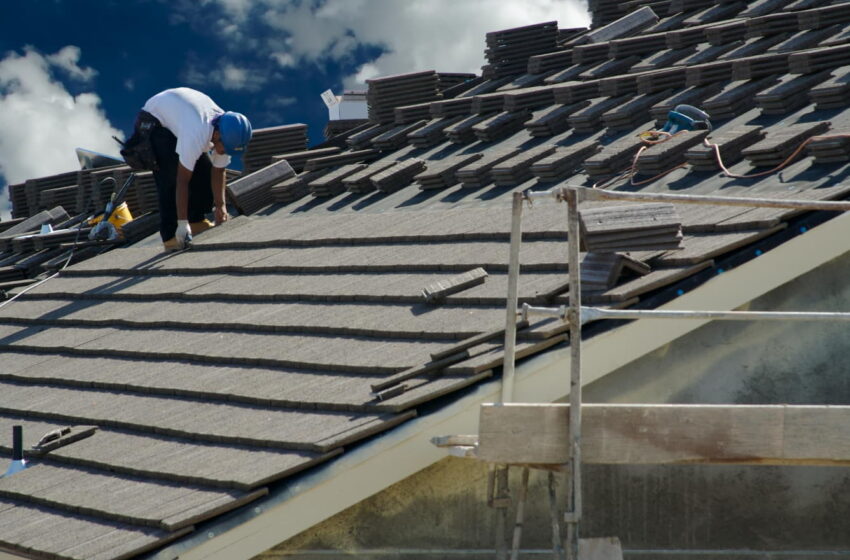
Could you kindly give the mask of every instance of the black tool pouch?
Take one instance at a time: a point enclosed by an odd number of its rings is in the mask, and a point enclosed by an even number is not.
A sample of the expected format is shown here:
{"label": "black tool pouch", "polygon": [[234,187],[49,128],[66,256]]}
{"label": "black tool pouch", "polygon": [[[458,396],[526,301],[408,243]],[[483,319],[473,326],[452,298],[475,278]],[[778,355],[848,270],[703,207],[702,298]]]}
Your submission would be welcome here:
{"label": "black tool pouch", "polygon": [[140,111],[137,117],[133,134],[125,143],[115,138],[122,146],[120,152],[126,163],[134,170],[157,170],[158,167],[150,138],[151,134],[160,124],[157,118],[145,111]]}

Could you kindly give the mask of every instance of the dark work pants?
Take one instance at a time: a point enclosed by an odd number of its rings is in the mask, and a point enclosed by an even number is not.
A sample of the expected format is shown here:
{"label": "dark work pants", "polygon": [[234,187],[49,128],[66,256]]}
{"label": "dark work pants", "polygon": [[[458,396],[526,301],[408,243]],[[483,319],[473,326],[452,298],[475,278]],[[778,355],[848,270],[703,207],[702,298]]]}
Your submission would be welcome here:
{"label": "dark work pants", "polygon": [[[173,133],[165,127],[159,126],[151,133],[151,142],[159,169],[153,173],[157,189],[160,218],[160,234],[163,242],[174,237],[177,225],[176,186],[179,158],[175,150],[177,140]],[[202,221],[213,206],[213,198],[211,180],[211,160],[207,154],[202,154],[195,163],[188,191],[188,222]]]}

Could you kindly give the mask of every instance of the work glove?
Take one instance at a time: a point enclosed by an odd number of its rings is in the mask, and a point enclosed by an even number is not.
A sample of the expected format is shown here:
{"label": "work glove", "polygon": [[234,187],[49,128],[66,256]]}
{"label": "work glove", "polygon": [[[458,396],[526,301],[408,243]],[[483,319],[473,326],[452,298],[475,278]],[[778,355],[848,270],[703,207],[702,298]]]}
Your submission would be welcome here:
{"label": "work glove", "polygon": [[183,249],[192,242],[192,232],[188,220],[178,220],[175,235],[178,249]]}

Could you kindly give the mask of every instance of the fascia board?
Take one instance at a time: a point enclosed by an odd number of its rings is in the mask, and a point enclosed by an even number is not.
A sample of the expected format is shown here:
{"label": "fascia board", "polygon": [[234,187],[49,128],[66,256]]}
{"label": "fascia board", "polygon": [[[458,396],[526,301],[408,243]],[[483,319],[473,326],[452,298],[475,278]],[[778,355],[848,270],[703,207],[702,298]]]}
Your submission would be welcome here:
{"label": "fascia board", "polygon": [[[369,443],[344,454],[283,492],[271,497],[255,510],[254,517],[216,535],[216,530],[194,536],[165,550],[154,558],[174,558],[177,551],[181,560],[221,560],[248,559],[292,537],[445,457],[446,451],[432,446],[430,438],[436,435],[476,433],[480,403],[498,401],[501,390],[500,383],[492,380],[457,402],[427,416],[410,421]],[[666,309],[733,310],[847,252],[850,235],[850,215],[842,214],[784,243],[780,246],[732,270],[726,271],[661,308]],[[706,324],[708,320],[641,319],[595,337],[582,344],[583,384],[589,383]],[[515,393],[517,402],[549,402],[562,399],[568,395],[570,353],[568,348],[549,352],[526,361],[517,368]],[[562,385],[563,391],[553,390]]]}

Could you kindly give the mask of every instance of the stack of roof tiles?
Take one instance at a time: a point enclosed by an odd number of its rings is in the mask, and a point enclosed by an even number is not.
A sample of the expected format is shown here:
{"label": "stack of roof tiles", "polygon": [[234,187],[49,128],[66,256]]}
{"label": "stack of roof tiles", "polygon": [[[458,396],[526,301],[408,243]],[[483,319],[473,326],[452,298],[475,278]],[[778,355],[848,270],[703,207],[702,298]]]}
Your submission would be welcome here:
{"label": "stack of roof tiles", "polygon": [[324,138],[328,140],[344,134],[353,130],[369,122],[368,119],[338,119],[336,120],[329,120],[323,130]]}
{"label": "stack of roof tiles", "polygon": [[817,110],[830,109],[844,107],[850,104],[850,66],[842,66],[832,71],[829,79],[811,89],[808,94],[810,99],[815,105]]}
{"label": "stack of roof tiles", "polygon": [[343,149],[333,146],[320,148],[276,155],[272,156],[271,163],[275,163],[283,159],[285,159],[295,171],[299,172],[303,170],[304,166],[308,160],[320,157],[339,154]]}
{"label": "stack of roof tiles", "polygon": [[698,145],[690,148],[685,155],[687,161],[695,170],[704,171],[711,171],[721,168],[717,159],[717,153],[719,150],[720,160],[727,166],[734,164],[742,159],[741,151],[745,148],[760,141],[764,136],[764,132],[761,126],[745,125],[731,126],[731,125],[712,132],[709,138],[712,146]]}
{"label": "stack of roof tiles", "polygon": [[371,141],[372,146],[380,150],[391,151],[399,148],[405,145],[408,140],[408,135],[421,128],[426,124],[427,120],[421,120],[408,124],[401,124],[373,138]]}
{"label": "stack of roof tiles", "polygon": [[338,165],[372,160],[379,155],[379,151],[375,149],[365,149],[361,150],[355,150],[342,153],[313,157],[307,160],[304,165],[304,171],[314,171],[334,167]]}
{"label": "stack of roof tiles", "polygon": [[592,100],[590,104],[571,115],[568,119],[570,126],[577,131],[586,133],[589,132],[595,132],[603,127],[602,118],[604,114],[608,113],[626,101],[626,96],[618,97],[599,97]]}
{"label": "stack of roof tiles", "polygon": [[324,168],[319,170],[303,172],[283,181],[271,186],[269,191],[272,202],[287,204],[298,200],[306,196],[310,193],[309,185],[315,180],[321,177],[329,172],[330,168]]}
{"label": "stack of roof tiles", "polygon": [[348,147],[357,150],[365,149],[371,147],[371,140],[377,136],[391,129],[394,125],[390,123],[379,125],[369,122],[367,126],[357,129],[345,138],[345,142]]}
{"label": "stack of roof tiles", "polygon": [[489,119],[493,115],[483,114],[473,114],[445,128],[444,132],[447,138],[452,142],[458,144],[466,144],[474,141],[476,138],[474,127],[480,123]]}
{"label": "stack of roof tiles", "polygon": [[679,248],[683,239],[681,220],[672,204],[643,204],[641,205],[611,206],[581,210],[579,217],[579,222],[582,238],[583,249],[589,252],[608,253],[612,252],[669,249]]}
{"label": "stack of roof tiles", "polygon": [[456,172],[456,176],[465,188],[476,188],[484,186],[492,182],[491,170],[495,166],[520,154],[520,149],[512,149],[494,150],[489,152],[483,157],[476,161],[463,167]]}
{"label": "stack of roof tiles", "polygon": [[[74,171],[28,180],[24,183],[9,185],[9,197],[12,204],[12,217],[28,217],[40,211],[58,206],[62,206],[72,213],[93,213],[101,210],[108,200],[113,191],[103,192],[101,182],[108,177],[114,178],[118,186],[123,185],[132,170],[124,165]],[[151,172],[136,172],[135,180],[126,193],[125,199],[132,215],[137,216],[158,210],[156,189]]]}
{"label": "stack of roof tiles", "polygon": [[486,39],[487,48],[485,54],[488,64],[483,67],[483,77],[488,78],[496,78],[523,73],[527,67],[529,57],[554,51],[557,47],[558,29],[556,21],[543,23],[488,33]]}
{"label": "stack of roof tiles", "polygon": [[620,7],[621,3],[616,0],[590,0],[589,5],[589,10],[592,16],[591,25],[594,28],[603,26],[612,22],[621,16]]}
{"label": "stack of roof tiles", "polygon": [[337,195],[345,190],[343,183],[344,179],[349,176],[368,167],[366,164],[354,163],[344,165],[317,178],[309,183],[309,189],[311,194],[318,197],[328,197]]}
{"label": "stack of roof tiles", "polygon": [[781,79],[777,85],[761,90],[755,97],[756,104],[760,107],[765,114],[783,114],[791,112],[804,106],[809,103],[806,93],[819,83],[827,79],[828,72],[815,73],[817,74],[796,76],[790,75]]}
{"label": "stack of roof tiles", "polygon": [[742,80],[730,82],[724,90],[704,102],[703,107],[714,120],[726,120],[731,119],[756,106],[756,94],[763,89],[773,86],[776,82],[775,78],[769,77],[758,81]]}
{"label": "stack of roof tiles", "polygon": [[555,152],[536,161],[531,167],[531,172],[542,181],[557,181],[573,174],[585,159],[598,151],[599,145],[596,140],[590,139],[567,147],[557,147]]}
{"label": "stack of roof tiles", "polygon": [[808,144],[808,152],[813,156],[815,163],[829,163],[844,162],[850,160],[850,135],[836,137],[819,139],[815,139]]}
{"label": "stack of roof tiles", "polygon": [[385,124],[395,122],[395,108],[437,100],[441,97],[439,86],[439,77],[434,70],[427,71],[389,76],[367,80],[368,90],[366,95],[367,101],[369,120],[374,123]]}
{"label": "stack of roof tiles", "polygon": [[445,129],[463,119],[463,116],[459,115],[454,117],[438,118],[433,119],[424,126],[415,130],[408,134],[407,138],[410,144],[418,148],[428,148],[441,143],[446,140]]}
{"label": "stack of roof tiles", "polygon": [[701,144],[707,135],[708,131],[683,131],[665,140],[647,147],[638,157],[635,168],[638,173],[649,175],[655,175],[666,171],[672,168],[686,163],[685,152],[694,146]]}
{"label": "stack of roof tiles", "polygon": [[589,105],[590,101],[585,100],[580,102],[566,105],[554,105],[540,110],[532,114],[532,118],[528,121],[524,125],[531,135],[537,137],[542,137],[553,136],[567,130],[570,126],[569,119],[571,115]]}
{"label": "stack of roof tiles", "polygon": [[272,187],[295,176],[294,171],[286,160],[282,160],[251,173],[243,176],[238,179],[227,184],[226,188],[228,201],[232,204],[244,215],[251,214],[273,202]]}
{"label": "stack of roof tiles", "polygon": [[764,139],[742,151],[742,155],[754,166],[771,167],[781,164],[799,148],[804,141],[813,136],[824,133],[829,130],[830,122],[813,122],[788,125],[779,129],[771,129]]}
{"label": "stack of roof tiles", "polygon": [[287,125],[264,128],[254,130],[252,138],[247,147],[243,157],[244,173],[251,173],[272,163],[272,157],[276,155],[304,151],[307,147],[307,126],[303,124],[289,124]]}
{"label": "stack of roof tiles", "polygon": [[358,194],[367,193],[376,190],[375,186],[372,182],[372,177],[377,175],[394,166],[397,161],[389,160],[383,160],[382,162],[371,165],[344,178],[343,183],[346,191]]}
{"label": "stack of roof tiles", "polygon": [[12,205],[11,212],[13,218],[30,216],[40,211],[59,204],[73,211],[90,202],[86,197],[88,193],[85,188],[89,183],[89,176],[93,170],[77,170],[28,180],[23,183],[9,185],[9,198]]}
{"label": "stack of roof tiles", "polygon": [[492,142],[511,135],[521,129],[526,121],[530,118],[530,114],[526,111],[519,111],[511,112],[505,111],[482,121],[473,126],[472,130],[476,137],[483,142]]}
{"label": "stack of roof tiles", "polygon": [[375,188],[380,191],[387,193],[395,192],[405,187],[410,184],[412,180],[426,168],[426,164],[421,160],[414,158],[397,162],[393,165],[388,167],[382,171],[375,174],[370,179]]}
{"label": "stack of roof tiles", "polygon": [[494,165],[490,170],[490,175],[497,186],[515,186],[520,184],[527,180],[531,179],[533,175],[531,169],[532,164],[541,159],[555,152],[556,146],[549,144],[542,144],[524,151],[508,159],[502,161]]}
{"label": "stack of roof tiles", "polygon": [[617,174],[627,170],[636,154],[644,145],[640,138],[633,136],[624,136],[605,146],[601,150],[587,158],[584,162],[585,173],[592,177],[597,177]]}
{"label": "stack of roof tiles", "polygon": [[457,170],[483,157],[483,153],[473,153],[464,155],[448,156],[447,158],[431,163],[426,171],[417,175],[415,180],[423,190],[438,189],[442,189],[455,185],[458,181],[456,174]]}
{"label": "stack of roof tiles", "polygon": [[474,74],[468,73],[454,73],[438,72],[438,87],[441,92],[464,84],[476,79],[478,77]]}
{"label": "stack of roof tiles", "polygon": [[604,291],[615,286],[622,272],[627,269],[635,273],[643,275],[648,274],[652,269],[645,263],[633,258],[626,254],[612,252],[608,253],[587,252],[582,260],[580,269],[581,277],[581,290],[586,291]]}
{"label": "stack of roof tiles", "polygon": [[402,125],[425,119],[426,121],[430,116],[430,108],[431,102],[425,102],[394,108],[395,124],[402,124]]}

